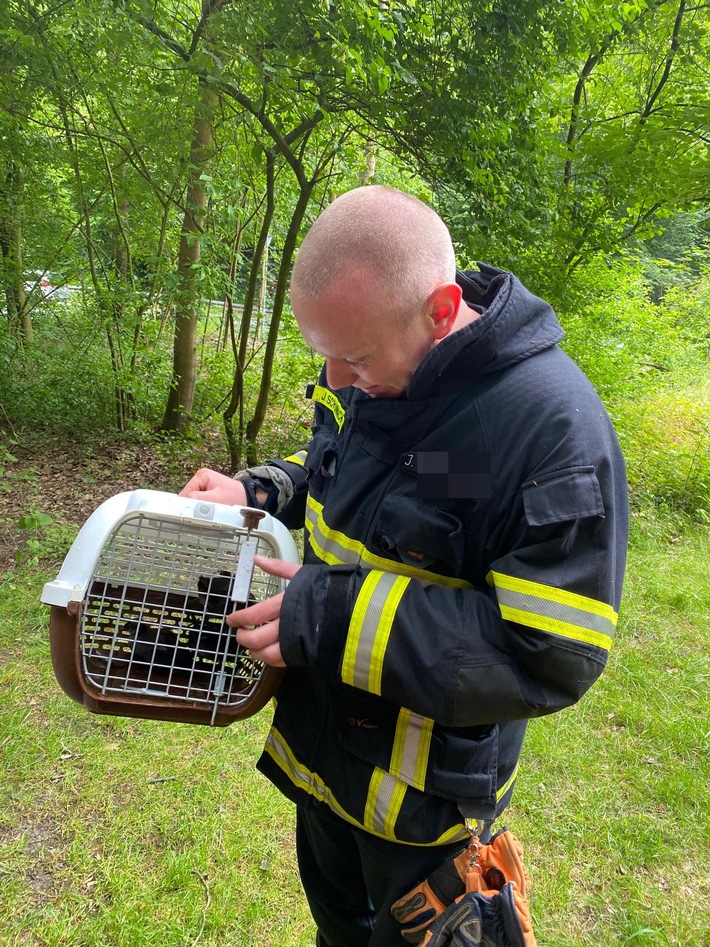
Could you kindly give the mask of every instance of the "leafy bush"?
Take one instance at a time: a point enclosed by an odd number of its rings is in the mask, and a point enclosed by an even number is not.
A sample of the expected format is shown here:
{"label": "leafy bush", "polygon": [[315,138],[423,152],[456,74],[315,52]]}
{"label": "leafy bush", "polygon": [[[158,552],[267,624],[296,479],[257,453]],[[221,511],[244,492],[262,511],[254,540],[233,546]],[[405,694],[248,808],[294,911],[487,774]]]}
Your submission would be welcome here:
{"label": "leafy bush", "polygon": [[691,283],[669,289],[665,297],[664,304],[677,325],[681,326],[686,335],[690,337],[699,357],[706,363],[710,362],[710,267]]}
{"label": "leafy bush", "polygon": [[11,421],[29,425],[47,425],[58,431],[111,430],[116,428],[116,390],[120,386],[131,405],[133,422],[139,427],[156,425],[164,408],[169,376],[172,341],[163,319],[148,313],[142,322],[135,364],[130,365],[135,326],[129,317],[120,331],[111,327],[116,363],[112,361],[106,330],[106,317],[94,295],[74,294],[69,300],[41,304],[33,309],[34,342],[21,348],[11,336],[0,334],[0,406]]}
{"label": "leafy bush", "polygon": [[113,403],[111,362],[102,328],[76,298],[66,302],[56,302],[38,306],[32,311],[35,341],[25,348],[18,348],[10,337],[0,335],[0,385],[2,409],[11,420],[28,425],[47,424],[58,430],[106,429],[113,426]]}
{"label": "leafy bush", "polygon": [[677,390],[662,390],[638,399],[629,398],[617,403],[614,413],[614,419],[626,459],[632,502],[638,510],[651,508],[684,516],[697,521],[710,523],[710,380]]}
{"label": "leafy bush", "polygon": [[657,303],[650,298],[642,262],[630,259],[606,263],[598,261],[579,271],[565,289],[557,309],[567,337],[562,344],[588,375],[605,401],[615,403],[622,397],[643,395],[687,372],[691,366],[700,366],[702,359],[698,319],[681,316],[677,307],[667,302]]}

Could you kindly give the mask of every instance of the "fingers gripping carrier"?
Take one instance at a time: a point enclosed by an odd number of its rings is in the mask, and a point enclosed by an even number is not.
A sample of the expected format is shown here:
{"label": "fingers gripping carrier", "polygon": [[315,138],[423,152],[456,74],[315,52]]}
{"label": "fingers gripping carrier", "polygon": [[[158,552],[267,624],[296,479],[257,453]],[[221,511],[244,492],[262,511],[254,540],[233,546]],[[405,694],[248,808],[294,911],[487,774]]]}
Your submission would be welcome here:
{"label": "fingers gripping carrier", "polygon": [[298,563],[298,553],[288,529],[263,511],[197,501],[158,491],[138,490],[119,494],[106,501],[88,519],[68,553],[56,580],[45,584],[41,600],[50,607],[50,646],[55,677],[66,694],[96,713],[223,726],[256,713],[272,697],[283,672],[259,662],[237,644],[234,630],[225,624],[227,614],[281,592],[287,583],[255,567],[255,554]]}
{"label": "fingers gripping carrier", "polygon": [[[468,847],[452,860],[443,865],[394,904],[390,910],[401,927],[405,942],[433,947],[449,943],[461,946],[491,944],[497,947],[537,947],[533,933],[527,896],[531,881],[522,861],[522,845],[508,829],[501,829],[486,845],[474,834]],[[474,931],[481,932],[478,940],[473,937]]]}

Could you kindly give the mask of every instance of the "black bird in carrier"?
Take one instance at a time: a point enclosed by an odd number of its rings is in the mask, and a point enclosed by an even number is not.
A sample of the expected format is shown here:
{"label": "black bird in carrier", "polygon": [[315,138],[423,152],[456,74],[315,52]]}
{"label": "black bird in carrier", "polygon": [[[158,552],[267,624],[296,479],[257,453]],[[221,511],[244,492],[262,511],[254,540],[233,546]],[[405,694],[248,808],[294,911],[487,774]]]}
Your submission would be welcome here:
{"label": "black bird in carrier", "polygon": [[56,580],[45,584],[41,601],[51,607],[50,640],[53,669],[60,686],[70,697],[96,713],[223,726],[256,713],[273,696],[283,671],[263,664],[238,645],[234,630],[225,623],[227,614],[281,592],[287,583],[255,567],[255,554],[299,562],[296,546],[286,527],[263,511],[197,501],[158,491],[140,490],[118,494],[100,505],[83,526],[66,557]]}

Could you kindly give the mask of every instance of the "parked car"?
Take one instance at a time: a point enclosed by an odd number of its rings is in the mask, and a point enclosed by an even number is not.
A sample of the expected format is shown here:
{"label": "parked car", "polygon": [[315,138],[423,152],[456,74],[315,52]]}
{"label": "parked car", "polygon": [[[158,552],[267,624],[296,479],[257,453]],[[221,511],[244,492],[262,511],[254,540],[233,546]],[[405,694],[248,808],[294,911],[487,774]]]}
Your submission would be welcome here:
{"label": "parked car", "polygon": [[24,284],[25,291],[28,295],[35,294],[41,294],[44,299],[51,300],[66,300],[77,288],[60,282],[55,275],[47,271],[41,271],[40,270],[27,272]]}

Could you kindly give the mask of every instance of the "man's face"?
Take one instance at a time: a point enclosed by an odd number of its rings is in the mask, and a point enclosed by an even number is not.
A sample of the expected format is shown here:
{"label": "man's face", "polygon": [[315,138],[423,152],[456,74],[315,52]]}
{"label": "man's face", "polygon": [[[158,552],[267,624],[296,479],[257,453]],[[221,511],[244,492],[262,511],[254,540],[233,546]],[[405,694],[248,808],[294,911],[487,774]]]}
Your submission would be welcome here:
{"label": "man's face", "polygon": [[346,279],[331,286],[319,297],[302,296],[293,288],[291,295],[294,314],[305,342],[325,358],[328,384],[333,390],[353,385],[372,397],[387,398],[397,397],[404,391],[416,369],[434,343],[432,322],[423,305],[420,314],[405,327],[398,325],[392,313],[379,307],[374,293],[360,281]]}

